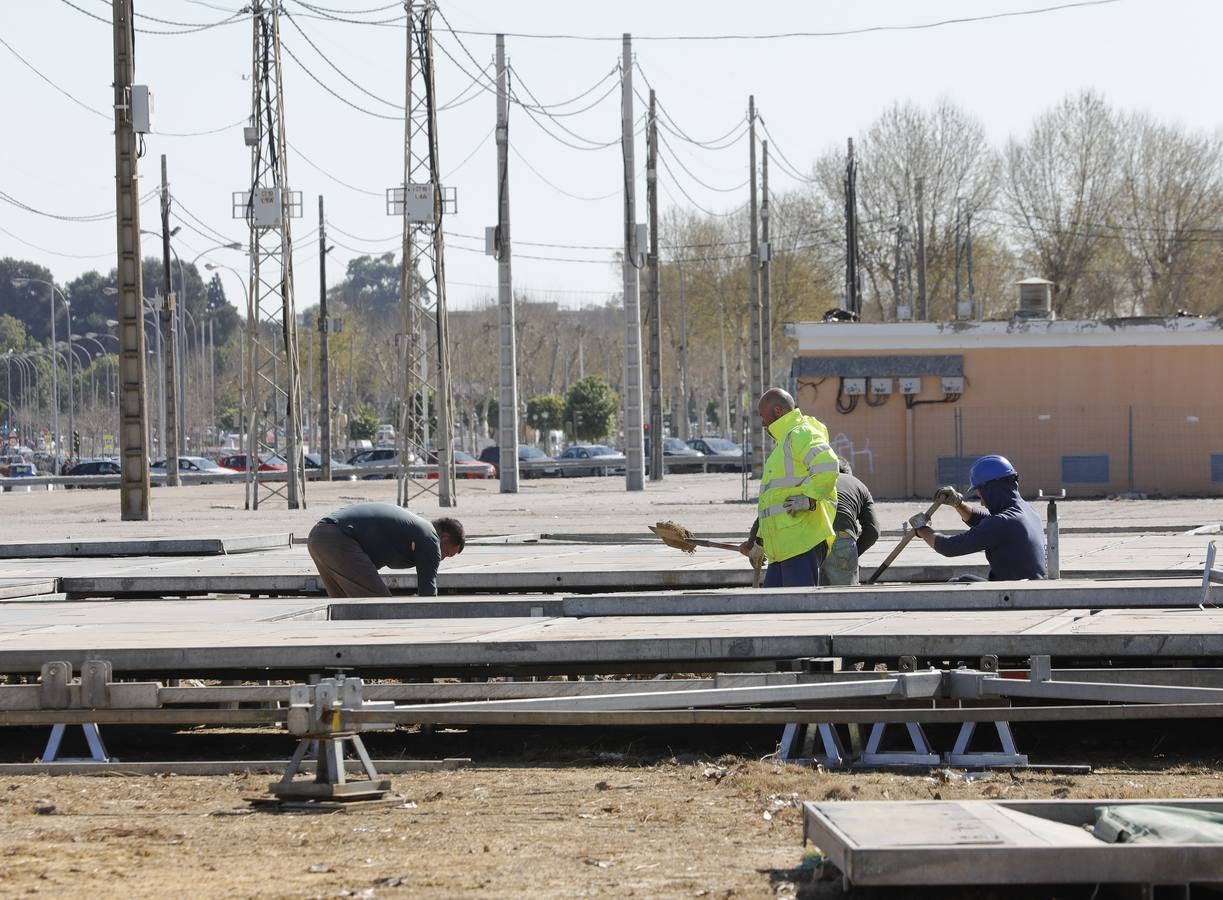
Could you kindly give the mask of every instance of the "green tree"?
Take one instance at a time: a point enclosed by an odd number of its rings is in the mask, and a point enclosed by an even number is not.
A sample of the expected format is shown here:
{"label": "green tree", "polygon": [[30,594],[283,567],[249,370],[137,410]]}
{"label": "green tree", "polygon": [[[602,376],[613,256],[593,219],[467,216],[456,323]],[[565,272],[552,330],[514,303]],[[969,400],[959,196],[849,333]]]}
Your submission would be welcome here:
{"label": "green tree", "polygon": [[592,375],[575,382],[569,389],[565,405],[564,418],[572,433],[578,440],[594,440],[609,434],[615,424],[619,396],[602,377]]}
{"label": "green tree", "polygon": [[380,420],[376,410],[365,404],[360,404],[355,410],[349,424],[349,433],[351,438],[355,440],[373,440],[376,436]]}
{"label": "green tree", "polygon": [[544,394],[528,398],[526,416],[528,426],[541,432],[545,433],[552,430],[561,430],[564,426],[566,411],[565,399],[556,394]]}

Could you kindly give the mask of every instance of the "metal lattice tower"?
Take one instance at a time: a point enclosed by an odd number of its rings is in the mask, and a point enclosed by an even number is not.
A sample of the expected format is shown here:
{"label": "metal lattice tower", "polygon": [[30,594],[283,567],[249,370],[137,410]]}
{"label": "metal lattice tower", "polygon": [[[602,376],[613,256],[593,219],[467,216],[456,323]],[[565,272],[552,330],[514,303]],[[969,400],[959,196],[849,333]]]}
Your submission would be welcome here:
{"label": "metal lattice tower", "polygon": [[[255,0],[251,5],[253,28],[251,121],[244,134],[251,149],[251,181],[249,189],[234,195],[234,211],[250,228],[250,284],[246,331],[246,409],[249,432],[246,436],[247,470],[246,508],[256,509],[273,496],[285,497],[288,508],[304,508],[305,502],[297,326],[293,294],[290,218],[302,215],[300,193],[288,189],[279,24],[280,0]],[[259,455],[272,451],[288,460],[287,481],[259,481],[257,472]]]}
{"label": "metal lattice tower", "polygon": [[[432,30],[432,1],[406,3],[408,13],[406,54],[404,162],[403,184],[387,190],[387,214],[401,217],[403,230],[398,355],[404,389],[398,407],[398,503],[405,507],[422,494],[435,491],[440,507],[456,505],[453,457],[451,452],[453,407],[451,398],[444,268],[443,213],[454,211],[454,197],[440,184]],[[438,479],[413,479],[409,473],[412,462],[429,462],[436,456]]]}

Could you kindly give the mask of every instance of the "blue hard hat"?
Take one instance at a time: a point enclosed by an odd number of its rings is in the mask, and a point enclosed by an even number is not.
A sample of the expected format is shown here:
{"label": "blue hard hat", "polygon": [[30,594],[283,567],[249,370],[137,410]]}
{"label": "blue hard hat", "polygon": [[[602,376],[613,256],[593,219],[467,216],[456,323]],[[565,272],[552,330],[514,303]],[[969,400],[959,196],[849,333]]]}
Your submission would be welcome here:
{"label": "blue hard hat", "polygon": [[1017,472],[1010,462],[1005,457],[998,455],[988,455],[977,459],[970,469],[970,484],[975,489],[988,482],[1005,477],[1016,476]]}

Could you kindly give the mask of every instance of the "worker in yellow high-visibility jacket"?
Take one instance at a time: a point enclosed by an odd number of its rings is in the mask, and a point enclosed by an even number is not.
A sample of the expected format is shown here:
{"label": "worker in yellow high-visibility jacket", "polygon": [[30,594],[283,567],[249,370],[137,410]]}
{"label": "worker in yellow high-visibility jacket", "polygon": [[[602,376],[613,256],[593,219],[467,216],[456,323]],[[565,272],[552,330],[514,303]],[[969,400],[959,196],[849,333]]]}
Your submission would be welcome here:
{"label": "worker in yellow high-visibility jacket", "polygon": [[826,426],[814,417],[806,416],[798,409],[792,396],[782,388],[771,388],[762,395],[758,403],[759,415],[775,444],[763,467],[758,503],[758,515],[750,537],[739,549],[750,558],[762,551],[769,561],[763,587],[815,586],[818,582],[820,566],[835,534],[833,526],[837,500],[838,460],[829,443]]}

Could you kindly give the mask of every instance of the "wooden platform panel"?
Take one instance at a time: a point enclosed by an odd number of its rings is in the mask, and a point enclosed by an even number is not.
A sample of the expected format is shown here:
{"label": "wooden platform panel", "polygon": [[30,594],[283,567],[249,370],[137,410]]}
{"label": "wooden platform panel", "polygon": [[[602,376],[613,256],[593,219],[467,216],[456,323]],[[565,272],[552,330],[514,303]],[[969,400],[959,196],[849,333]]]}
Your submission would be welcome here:
{"label": "wooden platform panel", "polygon": [[822,849],[855,887],[905,887],[966,885],[1109,884],[1166,885],[1218,882],[1223,871],[1223,844],[1112,844],[1096,838],[1082,826],[1094,822],[1096,807],[1137,803],[1180,806],[1217,813],[1223,811],[1219,801],[1146,799],[1139,801],[917,801],[809,802],[804,805],[804,838]]}
{"label": "wooden platform panel", "polygon": [[221,538],[179,538],[100,540],[77,540],[13,543],[0,543],[0,559],[77,558],[139,557],[148,556],[202,556],[254,552],[288,546],[292,543],[292,535],[287,533],[275,534],[239,536]]}
{"label": "wooden platform panel", "polygon": [[1166,578],[1156,579],[1128,579],[1104,582],[1076,580],[992,583],[895,585],[866,585],[812,589],[799,588],[599,594],[565,597],[563,608],[565,616],[612,615],[726,615],[732,614],[855,611],[1022,609],[1059,609],[1067,607],[1112,608],[1160,608],[1199,605],[1202,593],[1201,578]]}
{"label": "wooden platform panel", "polygon": [[310,617],[309,601],[280,601],[275,611],[263,605],[260,620],[244,616],[243,601],[166,602],[66,603],[64,613],[48,615],[45,604],[26,604],[25,615],[10,618],[8,605],[0,609],[0,672],[36,672],[47,660],[66,659],[78,668],[87,659],[109,659],[117,672],[156,672],[217,677],[234,670],[323,670],[341,665],[367,674],[380,670],[485,671],[502,667],[568,668],[593,672],[615,672],[621,666],[647,666],[656,671],[710,671],[718,667],[800,657],[896,658],[905,654],[960,661],[991,653],[1015,659],[1044,653],[1059,657],[1113,659],[1121,657],[1223,659],[1223,610],[1017,610],[799,613],[705,616],[619,616],[323,621]]}
{"label": "wooden platform panel", "polygon": [[[658,545],[593,544],[589,545],[491,544],[468,547],[461,556],[445,561],[439,575],[439,589],[451,593],[506,592],[577,592],[644,591],[750,587],[751,571],[746,559],[735,553],[708,550],[689,555]],[[73,596],[192,595],[215,593],[322,594],[322,587],[304,545],[296,545],[239,554],[183,557],[23,558],[0,561],[0,579],[59,579],[60,589]],[[1108,578],[1144,578],[1201,571],[1208,537],[1197,535],[1148,534],[1071,536],[1062,541],[1062,570],[1067,579]],[[953,560],[940,557],[927,547],[910,545],[885,580],[944,583],[956,574],[986,574],[982,556]],[[384,578],[393,592],[414,592],[417,579],[413,570],[383,570]],[[877,545],[863,558],[862,573],[871,573],[891,546]]]}

